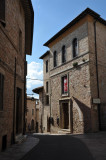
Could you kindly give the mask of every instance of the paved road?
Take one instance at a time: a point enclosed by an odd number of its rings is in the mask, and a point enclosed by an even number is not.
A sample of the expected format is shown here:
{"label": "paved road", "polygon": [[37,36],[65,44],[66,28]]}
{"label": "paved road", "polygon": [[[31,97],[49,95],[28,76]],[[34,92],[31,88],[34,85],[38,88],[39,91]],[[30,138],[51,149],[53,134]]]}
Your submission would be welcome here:
{"label": "paved road", "polygon": [[35,136],[35,137],[40,139],[40,141],[38,145],[34,148],[32,152],[30,152],[24,160],[94,160],[90,152],[86,146],[81,140],[71,136],[67,135],[56,136],[52,135],[37,135],[39,136]]}

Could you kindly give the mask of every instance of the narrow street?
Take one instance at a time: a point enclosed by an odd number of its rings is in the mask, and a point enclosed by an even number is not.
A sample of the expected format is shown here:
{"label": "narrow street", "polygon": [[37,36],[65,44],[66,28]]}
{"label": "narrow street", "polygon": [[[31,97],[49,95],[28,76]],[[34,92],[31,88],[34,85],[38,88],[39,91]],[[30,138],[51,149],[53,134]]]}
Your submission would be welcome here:
{"label": "narrow street", "polygon": [[32,150],[32,152],[26,156],[23,160],[61,160],[59,159],[64,160],[94,160],[90,152],[86,146],[81,140],[76,138],[69,135],[53,136],[55,135],[35,135],[35,137],[40,139],[40,141],[38,145]]}

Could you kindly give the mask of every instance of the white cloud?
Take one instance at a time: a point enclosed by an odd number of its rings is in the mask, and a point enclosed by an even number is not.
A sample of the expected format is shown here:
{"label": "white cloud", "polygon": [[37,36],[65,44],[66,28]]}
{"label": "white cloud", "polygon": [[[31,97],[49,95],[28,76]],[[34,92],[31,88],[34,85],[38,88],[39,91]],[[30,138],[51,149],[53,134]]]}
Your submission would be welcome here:
{"label": "white cloud", "polygon": [[[28,95],[30,93],[32,93],[32,90],[35,88],[43,85],[43,81],[40,80],[43,80],[43,65],[41,63],[31,62],[32,63],[28,64],[27,77],[27,78],[31,78],[31,79],[27,79],[27,91]],[[37,80],[30,80],[32,79],[36,79]]]}

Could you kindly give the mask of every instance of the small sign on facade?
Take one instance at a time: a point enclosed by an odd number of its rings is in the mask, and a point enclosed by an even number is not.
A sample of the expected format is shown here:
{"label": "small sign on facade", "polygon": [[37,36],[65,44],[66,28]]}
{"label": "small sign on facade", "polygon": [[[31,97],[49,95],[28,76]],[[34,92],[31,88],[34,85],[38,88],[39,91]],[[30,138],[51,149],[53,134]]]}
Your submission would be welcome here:
{"label": "small sign on facade", "polygon": [[100,99],[98,98],[93,98],[93,103],[96,104],[100,104]]}

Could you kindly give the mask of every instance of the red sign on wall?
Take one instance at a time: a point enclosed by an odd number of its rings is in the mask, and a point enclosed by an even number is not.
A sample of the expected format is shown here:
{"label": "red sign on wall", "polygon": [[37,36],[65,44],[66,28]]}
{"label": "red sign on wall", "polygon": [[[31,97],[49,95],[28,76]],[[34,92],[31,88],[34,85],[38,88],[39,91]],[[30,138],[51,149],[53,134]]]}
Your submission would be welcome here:
{"label": "red sign on wall", "polygon": [[64,77],[64,92],[68,92],[68,84],[67,77]]}

